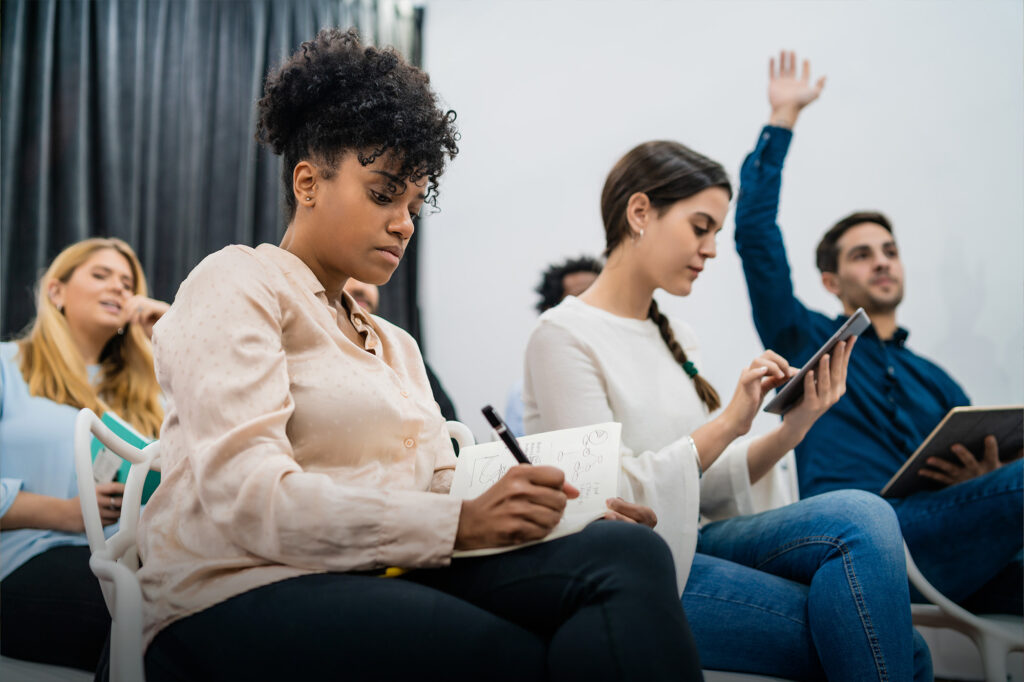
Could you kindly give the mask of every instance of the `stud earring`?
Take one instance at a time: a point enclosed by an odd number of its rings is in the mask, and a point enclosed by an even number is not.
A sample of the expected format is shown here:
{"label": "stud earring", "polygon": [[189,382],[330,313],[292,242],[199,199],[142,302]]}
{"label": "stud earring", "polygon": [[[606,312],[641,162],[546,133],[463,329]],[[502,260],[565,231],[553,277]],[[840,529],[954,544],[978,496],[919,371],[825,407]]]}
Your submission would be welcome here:
{"label": "stud earring", "polygon": [[312,201],[312,197],[311,196],[307,196],[305,199],[308,203],[308,201]]}
{"label": "stud earring", "polygon": [[638,240],[642,239],[644,235],[644,230],[641,228],[637,228],[636,232],[638,233],[634,235],[634,239]]}
{"label": "stud earring", "polygon": [[117,330],[117,334],[123,336],[124,334],[124,327],[119,327]]}

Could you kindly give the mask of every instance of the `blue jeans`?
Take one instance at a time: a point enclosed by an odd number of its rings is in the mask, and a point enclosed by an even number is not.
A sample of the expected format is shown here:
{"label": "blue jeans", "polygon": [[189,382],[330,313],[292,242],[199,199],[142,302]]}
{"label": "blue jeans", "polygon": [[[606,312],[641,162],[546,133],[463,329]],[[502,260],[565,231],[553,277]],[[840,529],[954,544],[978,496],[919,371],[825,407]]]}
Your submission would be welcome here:
{"label": "blue jeans", "polygon": [[704,668],[765,674],[797,680],[932,680],[931,656],[921,636],[912,628],[903,547],[897,519],[889,505],[876,495],[853,490],[828,493],[767,512],[711,523],[702,529],[696,555],[682,600]]}
{"label": "blue jeans", "polygon": [[[1018,460],[980,477],[936,491],[923,492],[901,499],[890,500],[898,516],[902,531],[915,562],[929,581],[944,594],[973,611],[987,613],[1000,612],[1021,615],[1024,610],[1024,570],[1021,557],[1024,533],[1022,514],[1024,507],[1024,462]],[[915,589],[911,596],[917,600],[921,598]]]}

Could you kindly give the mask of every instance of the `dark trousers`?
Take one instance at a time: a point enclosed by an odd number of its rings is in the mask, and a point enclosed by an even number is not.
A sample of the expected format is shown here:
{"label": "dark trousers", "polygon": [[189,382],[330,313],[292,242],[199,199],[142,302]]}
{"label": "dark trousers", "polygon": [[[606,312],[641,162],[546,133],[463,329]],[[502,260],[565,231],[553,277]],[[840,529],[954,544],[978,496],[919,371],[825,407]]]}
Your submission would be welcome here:
{"label": "dark trousers", "polygon": [[604,521],[589,525],[582,533],[496,556],[454,560],[449,568],[415,570],[395,579],[334,573],[305,576],[251,590],[170,625],[159,633],[145,654],[148,681],[166,680],[601,680],[605,679],[700,680],[698,656],[678,596],[672,559],[666,544],[649,528],[620,522]]}
{"label": "dark trousers", "polygon": [[97,579],[89,569],[89,548],[84,546],[60,546],[33,557],[0,582],[0,653],[9,657],[94,671],[109,633],[111,620]]}

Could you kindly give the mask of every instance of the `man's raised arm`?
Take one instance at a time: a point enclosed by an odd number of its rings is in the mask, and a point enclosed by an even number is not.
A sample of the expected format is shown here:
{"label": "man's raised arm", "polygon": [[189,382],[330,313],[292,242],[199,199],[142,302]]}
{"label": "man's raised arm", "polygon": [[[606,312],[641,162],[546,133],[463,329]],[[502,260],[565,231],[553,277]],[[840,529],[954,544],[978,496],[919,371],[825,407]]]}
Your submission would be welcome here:
{"label": "man's raised arm", "polygon": [[792,135],[792,130],[801,110],[819,96],[825,84],[824,76],[812,85],[809,61],[804,60],[801,75],[797,74],[795,53],[782,52],[778,61],[771,59],[769,96],[772,112],[769,123],[762,131],[754,149],[746,158],[740,171],[740,187],[735,216],[737,250],[741,258],[749,292],[755,325],[764,346],[775,350],[787,357],[798,355],[810,341],[805,335],[811,314],[795,296],[781,231],[776,221],[781,187],[782,168]]}

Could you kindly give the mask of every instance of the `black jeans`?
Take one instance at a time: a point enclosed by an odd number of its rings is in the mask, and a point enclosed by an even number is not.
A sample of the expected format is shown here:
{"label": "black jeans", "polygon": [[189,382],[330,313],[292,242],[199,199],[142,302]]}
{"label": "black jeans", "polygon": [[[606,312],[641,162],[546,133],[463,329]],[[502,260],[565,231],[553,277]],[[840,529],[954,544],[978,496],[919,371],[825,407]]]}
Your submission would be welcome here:
{"label": "black jeans", "polygon": [[88,568],[90,549],[84,546],[59,546],[33,557],[0,582],[0,653],[9,657],[94,671],[109,633],[111,620],[97,579]]}
{"label": "black jeans", "polygon": [[310,575],[254,589],[170,625],[158,634],[146,653],[147,680],[458,680],[698,680],[701,675],[696,651],[678,596],[672,558],[666,545],[651,529],[621,522],[600,521],[569,537],[495,556],[454,560],[448,568],[414,570],[397,579],[334,573]]}

